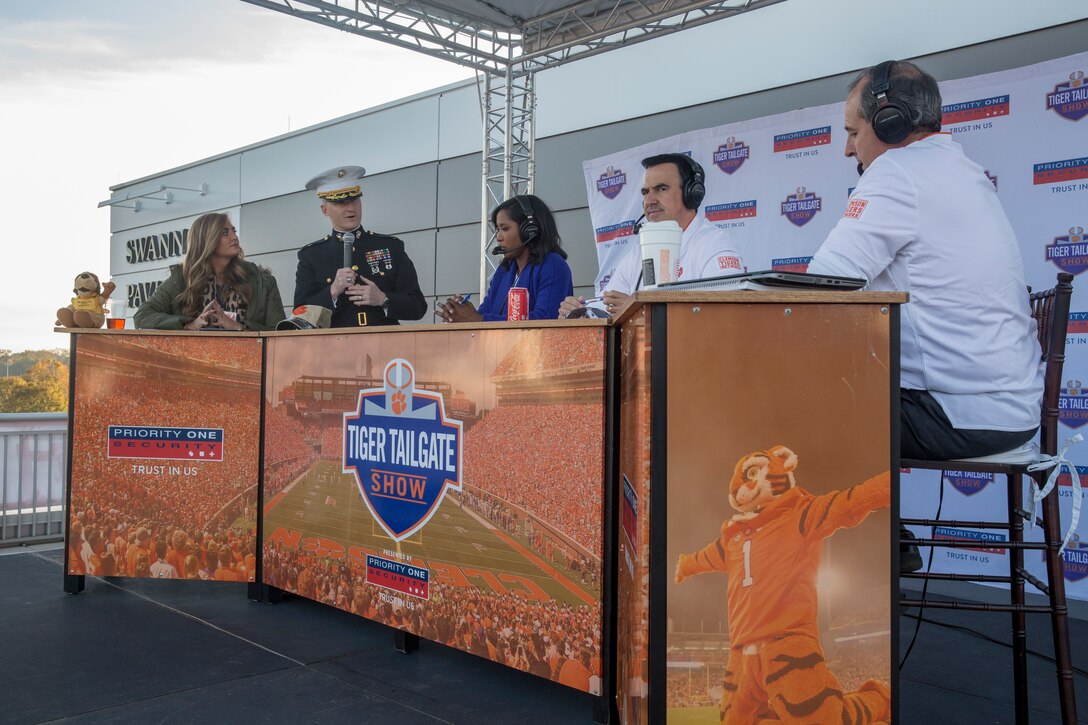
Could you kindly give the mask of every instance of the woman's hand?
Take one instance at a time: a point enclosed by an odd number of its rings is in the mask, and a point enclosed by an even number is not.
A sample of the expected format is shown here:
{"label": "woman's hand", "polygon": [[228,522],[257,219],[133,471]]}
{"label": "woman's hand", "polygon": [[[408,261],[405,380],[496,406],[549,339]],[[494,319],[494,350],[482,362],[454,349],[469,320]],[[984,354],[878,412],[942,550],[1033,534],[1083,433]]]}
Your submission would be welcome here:
{"label": "woman's hand", "polygon": [[484,319],[476,310],[474,306],[469,302],[463,301],[462,296],[447,298],[446,302],[437,304],[435,308],[436,313],[446,322],[450,323],[463,322],[479,322]]}
{"label": "woman's hand", "polygon": [[214,300],[206,306],[197,317],[185,324],[184,329],[192,331],[203,329],[209,325],[214,323],[214,318],[216,314],[216,310],[220,308]]}
{"label": "woman's hand", "polygon": [[585,296],[568,296],[560,303],[558,318],[563,319],[567,318],[572,311],[585,307]]}

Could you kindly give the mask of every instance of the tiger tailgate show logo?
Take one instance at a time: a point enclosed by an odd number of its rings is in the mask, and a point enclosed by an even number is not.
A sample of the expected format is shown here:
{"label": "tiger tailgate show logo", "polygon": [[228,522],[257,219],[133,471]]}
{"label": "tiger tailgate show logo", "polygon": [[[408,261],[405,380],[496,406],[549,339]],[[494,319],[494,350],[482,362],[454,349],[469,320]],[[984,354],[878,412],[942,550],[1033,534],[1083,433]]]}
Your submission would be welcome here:
{"label": "tiger tailgate show logo", "polygon": [[799,227],[803,226],[813,218],[822,208],[822,198],[816,196],[814,192],[808,192],[803,186],[797,188],[796,194],[789,194],[784,202],[780,203],[781,215],[785,216],[790,222]]}
{"label": "tiger tailgate show logo", "polygon": [[615,199],[622,190],[626,183],[627,178],[624,172],[611,166],[610,165],[598,179],[596,183],[597,190],[609,199]]}
{"label": "tiger tailgate show logo", "polygon": [[740,168],[750,156],[750,148],[742,141],[738,142],[734,137],[730,136],[725,143],[719,146],[712,156],[714,164],[723,172],[731,175]]}
{"label": "tiger tailgate show logo", "polygon": [[1077,428],[1088,422],[1088,390],[1085,390],[1083,381],[1074,378],[1066,381],[1066,385],[1060,391],[1058,413],[1059,421],[1070,428]]}
{"label": "tiger tailgate show logo", "polygon": [[1082,227],[1074,226],[1069,229],[1069,234],[1055,237],[1053,242],[1045,247],[1046,259],[1050,260],[1063,271],[1076,275],[1088,268],[1088,244],[1085,240]]}
{"label": "tiger tailgate show logo", "polygon": [[957,491],[966,496],[970,496],[980,492],[993,481],[993,474],[967,471],[959,471],[949,470],[945,472],[945,480]]}
{"label": "tiger tailgate show logo", "polygon": [[1056,85],[1053,91],[1047,94],[1046,103],[1047,110],[1052,110],[1062,117],[1072,121],[1078,121],[1088,114],[1088,84],[1085,80],[1085,73],[1081,70],[1077,70],[1069,74],[1068,80]]}
{"label": "tiger tailgate show logo", "polygon": [[388,535],[399,542],[423,528],[437,510],[448,488],[461,490],[462,458],[462,425],[460,420],[446,418],[442,395],[414,390],[415,372],[410,362],[400,358],[389,361],[383,373],[384,387],[359,391],[357,410],[344,414],[343,473],[353,473],[358,489],[370,511]]}

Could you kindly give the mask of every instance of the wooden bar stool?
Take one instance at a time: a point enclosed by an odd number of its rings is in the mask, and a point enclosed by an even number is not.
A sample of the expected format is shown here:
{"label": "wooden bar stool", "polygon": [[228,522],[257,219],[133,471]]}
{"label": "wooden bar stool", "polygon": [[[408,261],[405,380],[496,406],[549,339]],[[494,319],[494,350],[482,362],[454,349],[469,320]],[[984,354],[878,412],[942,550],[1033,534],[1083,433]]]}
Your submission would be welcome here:
{"label": "wooden bar stool", "polygon": [[[1007,481],[1008,516],[1006,521],[967,521],[936,519],[902,519],[903,524],[930,527],[940,525],[971,529],[1000,529],[1009,531],[1008,542],[987,542],[987,546],[1008,549],[1010,570],[1009,576],[931,573],[927,572],[901,573],[903,578],[1007,583],[1010,588],[1010,604],[993,604],[904,598],[899,601],[904,606],[1011,612],[1012,621],[1015,712],[1017,724],[1028,721],[1026,613],[1046,613],[1051,617],[1062,722],[1071,725],[1077,721],[1066,595],[1060,551],[1063,543],[1060,521],[1057,486],[1041,499],[1041,523],[1044,542],[1024,542],[1024,521],[1032,522],[1034,517],[1023,505],[1023,477],[1028,476],[1036,482],[1032,492],[1044,490],[1052,470],[1029,470],[1033,463],[1052,459],[1058,452],[1058,414],[1073,275],[1058,272],[1056,287],[1029,295],[1032,313],[1038,324],[1038,334],[1045,370],[1039,447],[1029,446],[996,456],[950,461],[902,459],[902,467],[943,471],[950,470],[1003,474]],[[1046,564],[1046,581],[1041,581],[1024,568],[1024,550],[1043,550]],[[977,546],[977,542],[933,539],[909,540],[919,546],[960,548]],[[1025,581],[1050,598],[1047,605],[1025,605]],[[1062,469],[1062,463],[1053,467],[1054,476]]]}

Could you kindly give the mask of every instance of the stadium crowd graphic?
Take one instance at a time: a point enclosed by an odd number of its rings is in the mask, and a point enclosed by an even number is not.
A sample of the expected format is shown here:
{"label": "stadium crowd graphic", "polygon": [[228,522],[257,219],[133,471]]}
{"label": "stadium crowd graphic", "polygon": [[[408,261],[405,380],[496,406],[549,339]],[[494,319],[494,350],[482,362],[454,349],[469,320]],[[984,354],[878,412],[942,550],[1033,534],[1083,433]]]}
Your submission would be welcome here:
{"label": "stadium crowd graphic", "polygon": [[[260,350],[255,340],[222,338],[213,341],[197,338],[96,338],[84,336],[77,347],[76,388],[73,409],[72,471],[68,561],[70,574],[253,581],[255,572],[255,531],[257,467]],[[171,460],[107,457],[107,425],[224,429],[224,453],[222,461]]]}
{"label": "stadium crowd graphic", "polygon": [[365,565],[358,561],[316,557],[302,550],[290,550],[277,544],[266,551],[265,579],[268,584],[458,649],[588,692],[600,692],[600,607],[574,606],[549,599],[542,603],[479,590],[431,582],[429,600],[389,594],[387,590],[366,583]]}
{"label": "stadium crowd graphic", "polygon": [[[634,709],[645,702],[648,683],[647,667],[649,592],[649,529],[650,432],[650,343],[647,332],[646,312],[644,307],[621,331],[621,374],[622,388],[620,392],[621,418],[620,463],[621,485],[631,484],[637,497],[637,511],[634,525],[635,541],[631,543],[623,525],[615,527],[618,544],[617,609],[621,614],[618,618],[617,647],[617,683],[618,695],[628,721],[638,721]],[[621,498],[620,509],[626,505]]]}
{"label": "stadium crowd graphic", "polygon": [[[463,435],[463,491],[451,492],[425,529],[398,545],[382,533],[365,507],[353,476],[342,474],[343,417],[325,402],[320,412],[283,398],[279,406],[266,405],[266,424],[306,442],[265,461],[265,555],[263,575],[265,583],[585,691],[599,692],[601,612],[599,587],[603,531],[604,348],[602,331],[587,327],[584,335],[552,335],[540,330],[524,331],[491,373],[499,404],[482,411]],[[367,582],[365,555],[400,556],[430,569],[429,598],[412,597]],[[531,389],[533,404],[508,404],[504,392]],[[272,370],[271,389],[298,391],[296,380],[276,381]],[[440,381],[445,389],[460,391],[456,381]],[[320,381],[310,369],[305,378]]]}

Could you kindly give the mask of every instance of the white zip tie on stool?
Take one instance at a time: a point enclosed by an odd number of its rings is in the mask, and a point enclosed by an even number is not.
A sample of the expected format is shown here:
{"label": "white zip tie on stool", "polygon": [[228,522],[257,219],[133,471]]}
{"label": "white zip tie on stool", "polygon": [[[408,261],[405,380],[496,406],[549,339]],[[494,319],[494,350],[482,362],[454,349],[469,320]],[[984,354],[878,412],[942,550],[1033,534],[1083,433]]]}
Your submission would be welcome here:
{"label": "white zip tie on stool", "polygon": [[1077,529],[1080,515],[1082,490],[1079,474],[1075,465],[1066,459],[1065,454],[1073,444],[1083,441],[1083,434],[1077,433],[1066,440],[1056,456],[1043,455],[1034,463],[1029,465],[1027,471],[1032,472],[1051,469],[1045,486],[1040,490],[1035,479],[1031,478],[1032,498],[1029,511],[1030,521],[1033,528],[1036,524],[1035,512],[1037,504],[1045,498],[1056,486],[1058,477],[1063,467],[1069,468],[1073,491],[1073,499],[1070,523],[1059,551],[1059,557],[1063,553],[1070,539]]}

